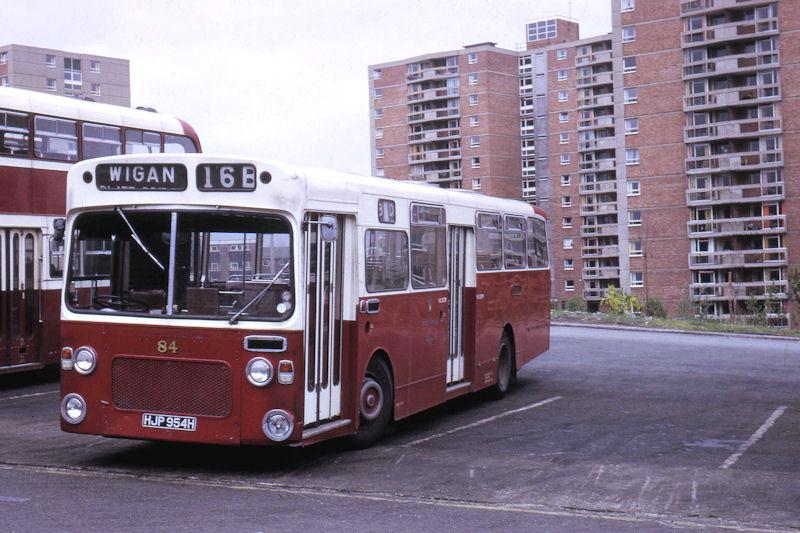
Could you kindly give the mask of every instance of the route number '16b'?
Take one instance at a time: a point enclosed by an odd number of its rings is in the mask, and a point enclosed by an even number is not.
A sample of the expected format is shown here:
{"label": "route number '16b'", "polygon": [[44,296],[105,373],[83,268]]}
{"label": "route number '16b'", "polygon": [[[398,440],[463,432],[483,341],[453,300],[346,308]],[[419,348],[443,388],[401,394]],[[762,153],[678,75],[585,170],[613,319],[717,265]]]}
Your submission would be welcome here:
{"label": "route number '16b'", "polygon": [[198,191],[213,192],[247,192],[255,190],[256,186],[256,170],[254,165],[248,164],[199,164],[196,169],[196,182]]}

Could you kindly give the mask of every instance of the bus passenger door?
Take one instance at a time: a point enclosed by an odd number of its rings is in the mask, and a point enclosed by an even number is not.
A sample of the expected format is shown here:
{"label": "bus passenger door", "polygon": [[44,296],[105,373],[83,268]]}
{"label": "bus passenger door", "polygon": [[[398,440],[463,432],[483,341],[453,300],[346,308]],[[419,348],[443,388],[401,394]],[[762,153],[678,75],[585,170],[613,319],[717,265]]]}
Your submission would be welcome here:
{"label": "bus passenger door", "polygon": [[464,380],[465,357],[464,352],[465,304],[464,306],[465,293],[467,244],[467,237],[468,227],[449,226],[449,345],[447,367],[447,385],[449,386]]}
{"label": "bus passenger door", "polygon": [[343,218],[338,216],[335,235],[325,235],[331,227],[325,224],[321,213],[308,213],[305,220],[304,239],[306,302],[304,343],[305,365],[304,427],[336,418],[341,414],[341,385],[342,371],[341,362],[343,324],[342,315],[342,282]]}
{"label": "bus passenger door", "polygon": [[38,271],[37,263],[38,257],[37,249],[38,239],[36,234],[29,230],[4,230],[0,239],[0,247],[2,251],[3,274],[0,289],[2,293],[2,326],[5,356],[2,365],[13,365],[38,362],[37,336],[39,316]]}

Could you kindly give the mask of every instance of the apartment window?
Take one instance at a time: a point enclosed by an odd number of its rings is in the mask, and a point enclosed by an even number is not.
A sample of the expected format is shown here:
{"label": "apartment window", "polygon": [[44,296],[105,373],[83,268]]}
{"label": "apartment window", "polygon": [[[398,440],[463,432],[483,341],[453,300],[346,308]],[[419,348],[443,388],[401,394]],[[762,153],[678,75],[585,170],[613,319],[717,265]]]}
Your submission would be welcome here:
{"label": "apartment window", "polygon": [[478,74],[474,73],[470,73],[468,76],[468,84],[471,85],[476,85],[478,82]]}
{"label": "apartment window", "polygon": [[623,98],[625,104],[632,104],[638,102],[638,87],[632,87],[624,89],[624,100]]}
{"label": "apartment window", "polygon": [[378,139],[383,138],[384,132],[385,131],[381,128],[376,128],[375,131],[375,138]]}
{"label": "apartment window", "polygon": [[479,136],[471,136],[470,139],[470,146],[473,147],[479,147],[480,145],[480,140]]}
{"label": "apartment window", "polygon": [[215,271],[219,270],[219,263],[215,262],[211,262],[213,263],[210,263],[210,270]]}
{"label": "apartment window", "polygon": [[567,71],[564,69],[559,69],[557,72],[557,80],[559,81],[563,81],[567,79]]}
{"label": "apartment window", "polygon": [[230,262],[229,264],[229,268],[232,269],[239,269],[240,267],[239,262]]}
{"label": "apartment window", "polygon": [[642,212],[639,210],[632,210],[628,212],[628,226],[641,226],[642,222]]}
{"label": "apartment window", "polygon": [[0,77],[0,86],[8,86],[8,80],[7,76],[4,76]]}
{"label": "apartment window", "polygon": [[635,257],[639,257],[643,255],[643,248],[641,240],[629,240],[629,255]]}
{"label": "apartment window", "polygon": [[561,175],[560,182],[561,186],[569,186],[571,183],[571,176],[569,175]]}
{"label": "apartment window", "polygon": [[478,58],[477,53],[472,52],[467,54],[468,64],[477,64],[478,60]]}
{"label": "apartment window", "polygon": [[45,57],[45,65],[52,68],[56,67],[56,56],[52,54],[46,54]]}
{"label": "apartment window", "polygon": [[46,89],[52,91],[56,91],[57,89],[56,83],[56,79],[48,78],[46,80]]}
{"label": "apartment window", "polygon": [[562,228],[572,228],[572,217],[562,217]]}
{"label": "apartment window", "polygon": [[558,101],[561,102],[566,102],[568,99],[568,92],[565,90],[560,90],[562,91],[558,91]]}
{"label": "apartment window", "polygon": [[575,290],[574,281],[575,280],[565,280],[564,285],[565,291],[573,291]]}
{"label": "apartment window", "polygon": [[470,116],[469,121],[471,127],[474,127],[479,125],[479,117],[475,115],[471,115],[473,116]]}
{"label": "apartment window", "polygon": [[628,180],[627,183],[627,196],[636,196],[640,195],[640,180]]}
{"label": "apartment window", "polygon": [[90,60],[90,71],[94,73],[99,73],[100,71],[100,62],[96,60]]}
{"label": "apartment window", "polygon": [[569,114],[566,112],[563,112],[559,113],[559,122],[562,123],[568,122],[569,118]]}
{"label": "apartment window", "polygon": [[476,168],[474,169],[480,168],[480,158],[478,157],[472,157],[471,160],[471,168]]}
{"label": "apartment window", "polygon": [[533,22],[526,25],[527,29],[527,38],[528,42],[548,39],[555,38],[557,33],[556,19],[549,19],[540,21]]}
{"label": "apartment window", "polygon": [[379,68],[375,68],[377,69],[373,69],[373,78],[374,80],[378,80],[382,78],[382,70]]}
{"label": "apartment window", "polygon": [[384,149],[382,148],[376,148],[375,155],[376,159],[380,159],[384,157]]}
{"label": "apartment window", "polygon": [[625,135],[637,134],[639,131],[639,127],[638,118],[629,118],[625,120]]}
{"label": "apartment window", "polygon": [[570,154],[561,154],[560,157],[560,164],[563,165],[568,165],[570,162]]}
{"label": "apartment window", "polygon": [[3,51],[1,52],[0,53],[0,64],[7,64],[8,59],[8,55],[7,51]]}
{"label": "apartment window", "polygon": [[477,106],[478,104],[478,95],[474,94],[470,95],[469,96],[469,105],[472,106]]}
{"label": "apartment window", "polygon": [[560,144],[567,144],[569,141],[569,134],[565,132],[563,132],[559,134],[559,140]]}
{"label": "apartment window", "polygon": [[479,178],[473,178],[472,181],[472,189],[475,190],[480,190],[481,188],[481,179]]}
{"label": "apartment window", "polygon": [[632,73],[637,71],[636,63],[636,57],[634,56],[623,58],[623,73]]}
{"label": "apartment window", "polygon": [[622,27],[622,42],[630,42],[635,41],[636,35],[636,28],[633,26]]}
{"label": "apartment window", "polygon": [[374,117],[377,119],[379,119],[383,117],[383,108],[376,108],[374,111]]}
{"label": "apartment window", "polygon": [[558,49],[556,52],[556,59],[558,60],[562,60],[566,59],[567,55],[567,50],[565,49]]}
{"label": "apartment window", "polygon": [[626,165],[638,165],[640,162],[640,154],[639,149],[626,149]]}
{"label": "apartment window", "polygon": [[563,269],[566,270],[574,270],[574,260],[572,259],[564,259],[563,264]]}
{"label": "apartment window", "polygon": [[571,207],[571,196],[562,196],[561,199],[561,206],[564,207]]}
{"label": "apartment window", "polygon": [[81,63],[80,59],[64,58],[64,88],[67,90],[82,90],[82,82]]}
{"label": "apartment window", "polygon": [[94,96],[99,96],[101,95],[100,84],[93,83],[92,85],[91,83],[91,94]]}
{"label": "apartment window", "polygon": [[621,12],[627,12],[634,11],[635,9],[635,0],[621,0]]}
{"label": "apartment window", "polygon": [[383,90],[380,88],[375,88],[373,94],[373,98],[377,100],[378,99],[382,98],[383,94]]}
{"label": "apartment window", "polygon": [[573,247],[573,239],[571,238],[564,238],[563,241],[563,249],[572,249]]}
{"label": "apartment window", "polygon": [[643,272],[639,271],[630,271],[630,287],[643,287],[644,283]]}

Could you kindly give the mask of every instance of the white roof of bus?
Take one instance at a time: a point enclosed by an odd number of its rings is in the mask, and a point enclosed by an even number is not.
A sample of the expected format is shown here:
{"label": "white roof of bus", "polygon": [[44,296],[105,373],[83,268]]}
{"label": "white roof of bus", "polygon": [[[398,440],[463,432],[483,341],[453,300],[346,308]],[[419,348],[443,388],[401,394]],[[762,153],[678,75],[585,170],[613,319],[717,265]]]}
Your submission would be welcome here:
{"label": "white roof of bus", "polygon": [[93,102],[28,90],[5,87],[0,87],[0,108],[9,110],[46,115],[76,120],[121,126],[139,129],[161,131],[168,133],[184,134],[183,126],[179,120],[171,116],[114,105]]}

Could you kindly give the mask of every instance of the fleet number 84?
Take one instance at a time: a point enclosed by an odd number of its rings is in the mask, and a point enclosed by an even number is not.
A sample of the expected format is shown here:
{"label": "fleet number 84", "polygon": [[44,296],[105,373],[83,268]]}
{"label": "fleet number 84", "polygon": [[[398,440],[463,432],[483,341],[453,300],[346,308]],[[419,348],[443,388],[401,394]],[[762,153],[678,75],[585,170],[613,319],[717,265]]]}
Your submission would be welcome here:
{"label": "fleet number 84", "polygon": [[159,340],[157,343],[157,351],[160,353],[165,353],[169,352],[174,354],[178,354],[178,347],[177,343],[173,340],[174,341],[169,342],[165,340]]}

